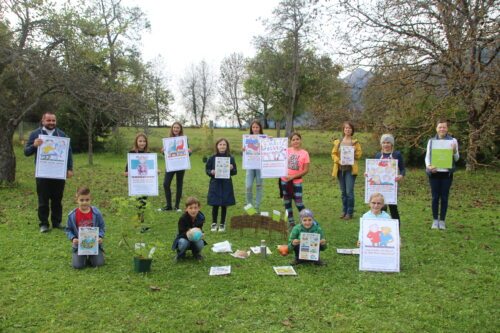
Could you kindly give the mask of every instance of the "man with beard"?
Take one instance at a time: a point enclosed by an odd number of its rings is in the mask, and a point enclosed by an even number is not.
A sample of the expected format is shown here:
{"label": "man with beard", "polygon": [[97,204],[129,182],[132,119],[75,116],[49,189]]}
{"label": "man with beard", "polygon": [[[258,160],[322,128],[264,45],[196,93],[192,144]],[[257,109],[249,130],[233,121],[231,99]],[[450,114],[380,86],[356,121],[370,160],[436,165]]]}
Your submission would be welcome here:
{"label": "man with beard", "polygon": [[[65,184],[65,179],[36,178],[36,187],[38,198],[38,213],[40,232],[44,233],[49,231],[49,224],[48,220],[50,211],[51,222],[54,229],[59,229],[64,230],[64,226],[61,224],[62,218],[62,201]],[[56,115],[50,112],[45,112],[42,117],[41,124],[42,126],[33,131],[30,135],[24,149],[25,156],[35,155],[35,164],[37,160],[36,155],[37,149],[43,142],[38,135],[45,135],[61,137],[66,137],[65,133],[56,127]],[[67,163],[67,178],[71,178],[73,174],[73,165],[71,148],[69,148]]]}

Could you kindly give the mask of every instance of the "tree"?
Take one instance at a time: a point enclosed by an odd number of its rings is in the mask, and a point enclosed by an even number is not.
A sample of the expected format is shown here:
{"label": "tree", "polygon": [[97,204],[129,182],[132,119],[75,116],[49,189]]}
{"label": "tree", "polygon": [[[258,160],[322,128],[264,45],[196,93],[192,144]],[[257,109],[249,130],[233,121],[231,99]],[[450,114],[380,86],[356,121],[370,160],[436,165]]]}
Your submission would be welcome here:
{"label": "tree", "polygon": [[[451,1],[447,0],[381,0],[371,3],[341,0],[340,5],[344,12],[350,18],[345,26],[350,28],[344,34],[344,43],[356,62],[376,66],[381,70],[395,70],[406,75],[405,80],[412,80],[420,85],[432,88],[441,95],[453,97],[463,105],[467,112],[465,119],[456,119],[467,123],[466,165],[468,171],[476,169],[478,162],[477,157],[480,150],[498,133],[500,88],[498,81],[500,74],[498,55],[500,48],[499,43],[498,2],[494,0]],[[437,108],[433,110],[424,110],[427,114],[425,123],[430,132],[435,126],[435,121],[443,109]]]}
{"label": "tree", "polygon": [[170,116],[171,112],[170,106],[174,100],[173,95],[167,87],[167,79],[163,70],[164,64],[160,56],[148,64],[147,91],[148,98],[152,103],[154,118],[158,127],[162,125],[162,120],[166,119]]}
{"label": "tree", "polygon": [[242,53],[232,53],[231,55],[223,59],[220,67],[219,86],[219,92],[224,109],[230,112],[237,120],[239,128],[242,129],[244,115],[241,109],[241,102],[243,98],[243,84],[245,77],[245,59]]}

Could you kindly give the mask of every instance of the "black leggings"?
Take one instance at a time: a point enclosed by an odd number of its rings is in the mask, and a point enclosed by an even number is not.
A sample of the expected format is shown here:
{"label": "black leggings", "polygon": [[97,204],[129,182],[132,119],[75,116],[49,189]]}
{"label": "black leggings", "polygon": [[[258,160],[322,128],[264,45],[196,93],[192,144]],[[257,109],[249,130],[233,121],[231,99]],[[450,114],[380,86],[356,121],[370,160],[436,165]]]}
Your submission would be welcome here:
{"label": "black leggings", "polygon": [[400,216],[398,210],[398,208],[396,204],[386,204],[382,209],[382,210],[387,211],[388,208],[392,219],[397,219],[399,222],[399,227],[400,225]]}
{"label": "black leggings", "polygon": [[221,207],[221,220],[220,224],[223,225],[225,224],[226,215],[227,211],[227,206],[214,206],[212,208],[212,223],[217,224],[218,211],[219,207]]}
{"label": "black leggings", "polygon": [[186,170],[179,170],[181,171],[166,172],[164,181],[163,185],[165,193],[166,201],[166,208],[172,208],[172,195],[170,187],[175,174],[176,176],[176,189],[175,208],[178,209],[180,204],[180,200],[182,196],[183,182],[184,175]]}

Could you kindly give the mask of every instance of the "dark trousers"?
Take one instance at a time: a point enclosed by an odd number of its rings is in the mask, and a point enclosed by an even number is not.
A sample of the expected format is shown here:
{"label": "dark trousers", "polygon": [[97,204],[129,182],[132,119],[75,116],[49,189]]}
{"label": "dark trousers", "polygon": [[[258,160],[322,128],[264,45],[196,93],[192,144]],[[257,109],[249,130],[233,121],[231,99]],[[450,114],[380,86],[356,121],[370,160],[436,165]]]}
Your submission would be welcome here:
{"label": "dark trousers", "polygon": [[398,210],[398,208],[396,204],[386,204],[382,209],[382,210],[387,211],[388,208],[392,219],[397,219],[399,222],[399,227],[400,225],[400,216]]}
{"label": "dark trousers", "polygon": [[[298,260],[299,260],[299,254],[300,248],[300,244],[296,245],[294,245],[293,248],[295,256],[295,259]],[[320,245],[320,251],[324,251],[326,247],[324,246],[326,245]]]}
{"label": "dark trousers", "polygon": [[179,208],[181,196],[182,196],[183,181],[185,170],[179,170],[181,171],[166,172],[163,185],[165,193],[166,201],[166,208],[172,208],[172,195],[170,187],[175,174],[176,176],[176,191],[175,208]]}
{"label": "dark trousers", "polygon": [[212,223],[217,224],[217,220],[219,207],[221,207],[221,222],[220,224],[224,226],[227,212],[227,206],[213,206],[212,209]]}
{"label": "dark trousers", "polygon": [[[429,180],[431,188],[432,200],[432,212],[434,220],[438,220],[445,221],[448,206],[448,202],[449,192],[452,184],[453,178],[453,174],[448,172],[438,172],[429,176]],[[440,210],[438,209],[440,204]]]}
{"label": "dark trousers", "polygon": [[38,212],[39,224],[40,226],[44,225],[49,226],[48,218],[50,213],[51,222],[53,227],[61,226],[62,216],[62,201],[65,184],[65,180],[41,178],[36,178],[36,186],[38,198]]}

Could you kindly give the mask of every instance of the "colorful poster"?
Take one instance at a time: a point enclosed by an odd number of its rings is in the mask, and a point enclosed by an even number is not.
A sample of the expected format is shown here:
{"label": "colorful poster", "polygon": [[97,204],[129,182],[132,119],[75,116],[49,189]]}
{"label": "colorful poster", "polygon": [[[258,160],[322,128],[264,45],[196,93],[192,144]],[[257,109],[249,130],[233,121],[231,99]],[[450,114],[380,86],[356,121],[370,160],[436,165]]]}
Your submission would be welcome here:
{"label": "colorful poster", "polygon": [[340,164],[343,165],[354,165],[354,156],[355,150],[354,146],[340,146]]}
{"label": "colorful poster", "polygon": [[70,144],[70,138],[44,135],[39,135],[39,138],[43,140],[42,144],[38,146],[36,160],[35,177],[40,178],[61,179],[65,180],[67,176],[67,163]]}
{"label": "colorful poster", "polygon": [[361,232],[360,251],[359,270],[366,271],[396,272],[400,272],[400,248],[399,225],[398,220],[390,219],[360,219],[360,228]]}
{"label": "colorful poster", "polygon": [[243,169],[261,169],[261,158],[260,139],[268,137],[265,135],[243,135]]}
{"label": "colorful poster", "polygon": [[230,157],[216,157],[215,160],[215,178],[220,179],[229,179],[230,177]]}
{"label": "colorful poster", "polygon": [[188,144],[186,136],[181,136],[179,137],[163,138],[163,145],[165,161],[166,169],[167,172],[171,172],[181,170],[187,170],[191,168],[190,161]]}
{"label": "colorful poster", "polygon": [[297,274],[293,267],[291,266],[273,266],[273,269],[277,275],[286,276],[296,276]]}
{"label": "colorful poster", "polygon": [[300,234],[299,258],[301,260],[311,260],[315,261],[319,260],[320,244],[320,234],[316,233],[304,233],[304,232]]}
{"label": "colorful poster", "polygon": [[98,255],[98,251],[99,249],[98,245],[99,231],[99,227],[80,227],[78,235],[78,255]]}
{"label": "colorful poster", "polygon": [[385,204],[397,204],[397,184],[396,180],[398,169],[398,161],[395,159],[366,159],[366,166],[365,189],[365,203],[368,203],[370,196],[374,193],[381,193],[384,197]]}
{"label": "colorful poster", "polygon": [[261,156],[261,178],[278,178],[282,177],[287,176],[288,172],[288,156],[287,152],[288,146],[288,138],[263,138],[260,140]]}
{"label": "colorful poster", "polygon": [[431,165],[436,168],[441,169],[448,169],[452,168],[453,154],[453,148],[452,146],[454,142],[453,140],[432,140],[431,145],[432,145],[431,154]]}
{"label": "colorful poster", "polygon": [[128,153],[128,184],[129,196],[158,196],[158,180],[157,153]]}

